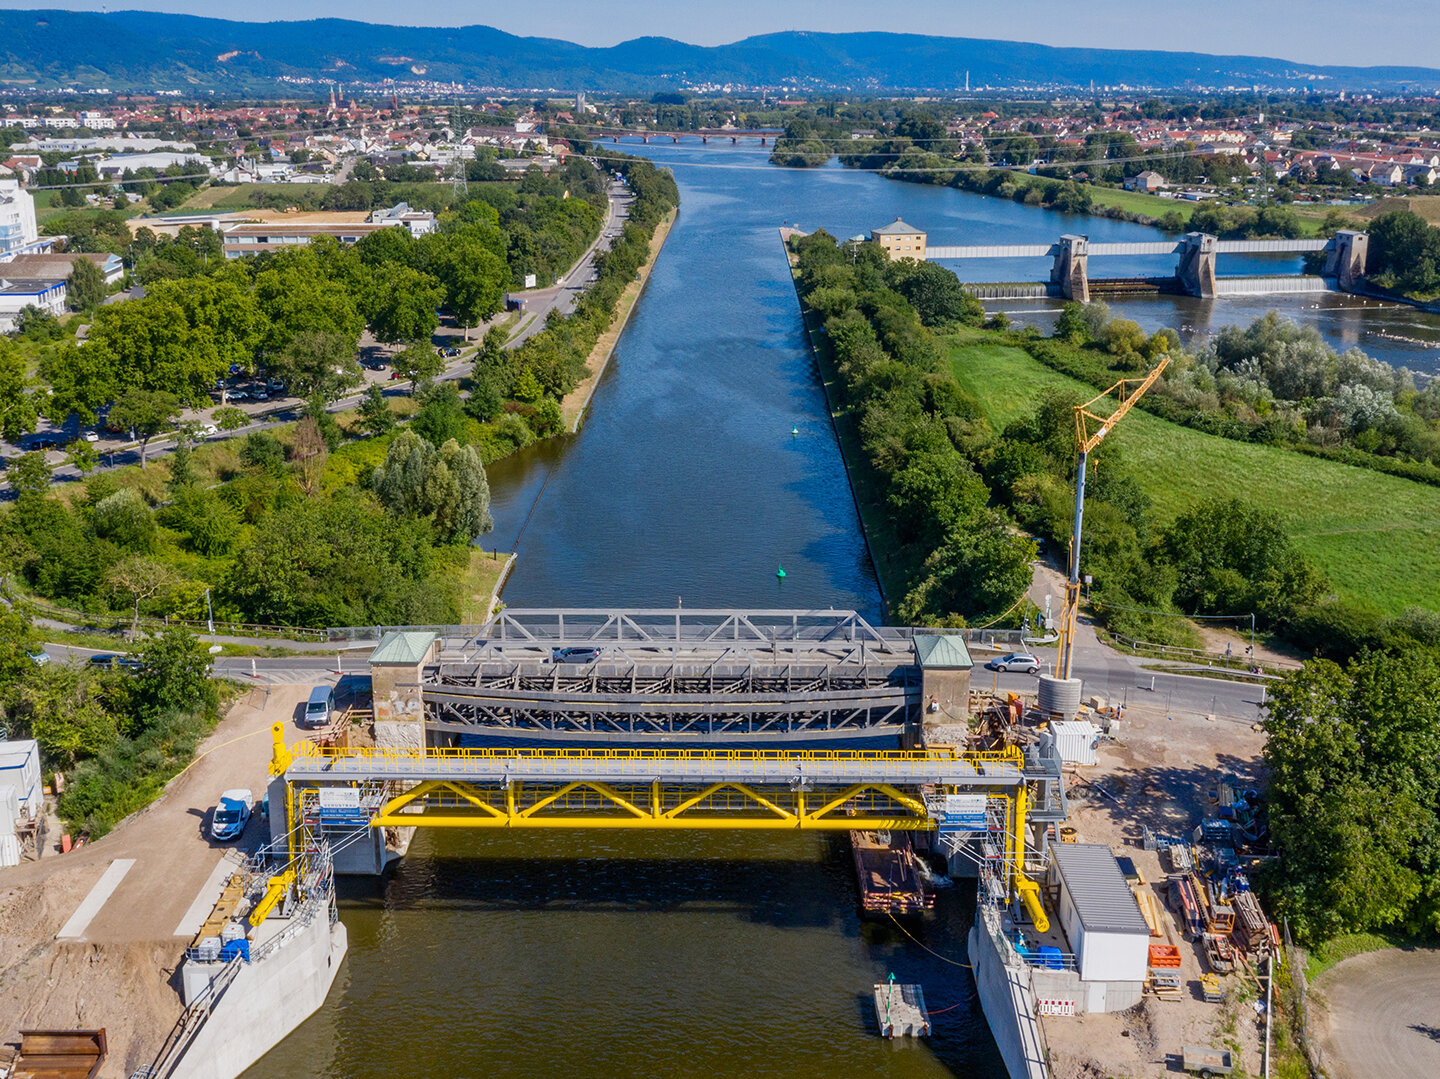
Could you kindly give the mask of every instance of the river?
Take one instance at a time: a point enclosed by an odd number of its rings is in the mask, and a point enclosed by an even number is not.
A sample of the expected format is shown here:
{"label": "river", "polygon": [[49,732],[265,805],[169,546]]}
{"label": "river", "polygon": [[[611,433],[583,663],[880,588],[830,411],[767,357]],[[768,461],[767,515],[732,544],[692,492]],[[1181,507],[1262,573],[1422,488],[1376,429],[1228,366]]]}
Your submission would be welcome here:
{"label": "river", "polygon": [[[825,836],[754,833],[469,833],[420,831],[407,857],[386,879],[341,881],[341,908],[352,950],[325,1008],[247,1073],[250,1079],[565,1075],[570,1079],[622,1076],[1005,1076],[963,964],[974,889],[946,892],[914,941],[895,926],[859,920],[845,843]],[[676,170],[682,210],[577,437],[548,441],[491,467],[495,531],[485,542],[521,556],[503,597],[510,606],[836,606],[879,618],[880,599],[798,314],[776,228],[785,222],[849,237],[902,216],[939,243],[1037,242],[1078,230],[1098,240],[1154,239],[1154,229],[1070,216],[952,190],[896,183],[833,166],[806,172],[771,168],[759,147],[625,144]],[[1145,324],[1209,328],[1273,308],[1316,325],[1339,347],[1358,342],[1386,360],[1433,372],[1440,347],[1370,348],[1371,330],[1404,326],[1440,343],[1440,320],[1337,298],[1308,296],[1206,304],[1166,296],[1114,305]],[[876,1037],[869,987],[891,974],[924,984],[936,1036],[912,1045]],[[1041,277],[1049,266],[990,267],[970,280]],[[1117,259],[1105,274],[1164,273],[1153,261]],[[1050,303],[1008,304],[1021,320],[1052,318]],[[1237,259],[1221,273],[1265,272],[1259,260]]]}

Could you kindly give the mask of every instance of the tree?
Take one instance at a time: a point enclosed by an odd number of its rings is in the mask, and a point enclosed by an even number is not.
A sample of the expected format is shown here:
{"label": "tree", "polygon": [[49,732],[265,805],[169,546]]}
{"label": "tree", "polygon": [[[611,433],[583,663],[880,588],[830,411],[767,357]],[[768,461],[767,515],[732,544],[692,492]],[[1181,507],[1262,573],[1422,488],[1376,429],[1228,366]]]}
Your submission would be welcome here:
{"label": "tree", "polygon": [[1007,611],[1029,586],[1031,579],[1030,561],[1036,556],[1034,542],[1013,532],[1003,517],[989,511],[954,528],[923,565],[924,578],[905,596],[896,612],[908,623],[951,621],[956,617],[995,616]]}
{"label": "tree", "polygon": [[347,390],[361,383],[362,374],[357,355],[355,338],[336,330],[304,330],[296,333],[281,352],[271,358],[269,368],[286,382],[292,393],[306,398],[318,395],[327,403],[337,400]]}
{"label": "tree", "polygon": [[83,311],[98,307],[104,300],[108,291],[102,271],[92,260],[86,257],[78,257],[72,263],[72,270],[66,282],[67,288],[67,301],[72,310]]}
{"label": "tree", "polygon": [[132,606],[133,614],[131,632],[131,637],[137,636],[141,605],[148,600],[163,596],[179,585],[179,578],[164,564],[144,555],[134,555],[123,559],[111,566],[106,575],[106,581],[113,594],[125,598]]}
{"label": "tree", "polygon": [[444,370],[444,360],[433,347],[422,341],[413,341],[392,358],[392,366],[395,372],[411,382],[411,392],[413,397],[417,381],[432,379]]}
{"label": "tree", "polygon": [[445,294],[440,282],[430,275],[398,263],[387,263],[374,269],[366,300],[367,320],[376,339],[388,343],[427,340],[438,325],[437,311],[443,302]]}
{"label": "tree", "polygon": [[15,443],[24,435],[35,430],[38,419],[37,399],[30,391],[30,381],[26,373],[25,361],[17,348],[8,339],[0,338],[0,437]]}
{"label": "tree", "polygon": [[1317,659],[1276,685],[1267,706],[1265,759],[1269,776],[1267,807],[1272,836],[1281,856],[1266,875],[1277,909],[1305,939],[1320,940],[1339,932],[1361,932],[1398,924],[1414,932],[1435,932],[1440,925],[1440,696],[1440,658],[1428,647],[1411,647],[1395,654],[1370,652],[1359,655],[1345,668]]}
{"label": "tree", "polygon": [[135,698],[144,716],[153,716],[167,712],[193,710],[199,705],[212,714],[219,704],[218,692],[209,675],[210,659],[200,641],[189,630],[171,627],[145,639],[141,651],[142,666],[135,680]]}
{"label": "tree", "polygon": [[487,479],[479,455],[473,447],[462,447],[452,439],[438,449],[413,431],[405,429],[391,442],[384,464],[374,470],[373,485],[377,498],[393,515],[429,519],[440,537],[451,543],[469,543],[493,526],[489,510],[490,497]]}
{"label": "tree", "polygon": [[329,450],[314,417],[307,416],[296,426],[290,450],[291,460],[295,463],[297,475],[302,489],[307,497],[313,497],[318,492]]}
{"label": "tree", "polygon": [[370,435],[377,436],[387,433],[396,424],[395,416],[391,411],[378,384],[372,384],[367,390],[359,408],[359,421],[362,428]]}
{"label": "tree", "polygon": [[42,497],[48,490],[52,481],[52,473],[44,453],[40,451],[31,451],[15,459],[8,469],[8,476],[11,488],[22,498],[28,497],[35,498]]}
{"label": "tree", "polygon": [[410,424],[411,429],[436,447],[452,439],[464,443],[467,439],[467,421],[457,388],[452,383],[438,385],[425,394],[421,408]]}
{"label": "tree", "polygon": [[984,320],[984,306],[975,295],[964,287],[953,272],[935,263],[905,259],[891,263],[887,269],[887,277],[892,287],[913,304],[924,326],[943,327],[957,324],[978,325]]}
{"label": "tree", "polygon": [[112,425],[131,431],[140,443],[142,469],[147,467],[147,444],[156,435],[169,428],[178,417],[182,407],[179,399],[172,393],[139,389],[131,389],[122,394],[111,407],[109,418]]}
{"label": "tree", "polygon": [[149,552],[154,545],[155,527],[153,517],[142,496],[133,488],[123,488],[99,500],[90,512],[97,537],[110,541],[122,548],[137,552]]}
{"label": "tree", "polygon": [[85,424],[94,424],[99,410],[113,399],[118,387],[118,371],[115,359],[104,341],[91,339],[82,348],[75,341],[67,341],[41,355],[40,372],[49,385],[50,393],[44,404],[45,413],[53,422],[62,423],[73,413]]}
{"label": "tree", "polygon": [[217,408],[211,417],[220,429],[228,432],[238,430],[248,425],[251,421],[250,415],[242,409],[234,406]]}
{"label": "tree", "polygon": [[465,340],[469,340],[470,329],[499,310],[510,273],[505,261],[477,240],[455,239],[446,247],[443,260],[433,268],[445,290],[445,306],[460,322],[465,329]]}

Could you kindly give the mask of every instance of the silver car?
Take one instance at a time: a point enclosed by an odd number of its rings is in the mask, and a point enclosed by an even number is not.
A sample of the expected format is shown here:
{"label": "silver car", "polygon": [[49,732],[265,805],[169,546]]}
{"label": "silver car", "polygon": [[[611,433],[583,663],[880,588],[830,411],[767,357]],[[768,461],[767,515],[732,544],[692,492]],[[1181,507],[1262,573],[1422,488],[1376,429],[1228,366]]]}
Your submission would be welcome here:
{"label": "silver car", "polygon": [[1019,652],[1013,652],[987,662],[984,667],[991,670],[1003,672],[1020,671],[1030,674],[1037,674],[1040,669],[1040,662],[1034,654]]}

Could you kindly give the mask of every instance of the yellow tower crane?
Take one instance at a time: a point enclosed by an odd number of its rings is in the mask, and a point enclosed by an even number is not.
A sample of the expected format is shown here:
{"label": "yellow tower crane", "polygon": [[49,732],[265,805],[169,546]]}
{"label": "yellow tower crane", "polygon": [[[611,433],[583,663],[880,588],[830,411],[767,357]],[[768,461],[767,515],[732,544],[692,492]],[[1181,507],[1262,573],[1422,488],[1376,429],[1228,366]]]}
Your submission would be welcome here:
{"label": "yellow tower crane", "polygon": [[[1059,649],[1056,675],[1058,679],[1068,680],[1071,676],[1076,621],[1080,592],[1080,561],[1083,512],[1088,456],[1158,379],[1169,363],[1169,356],[1163,356],[1155,367],[1141,379],[1122,379],[1094,398],[1074,408],[1078,451],[1076,489],[1068,577],[1059,633]],[[1103,417],[1090,410],[1098,403],[1109,398],[1113,393],[1120,403],[1108,417]]]}

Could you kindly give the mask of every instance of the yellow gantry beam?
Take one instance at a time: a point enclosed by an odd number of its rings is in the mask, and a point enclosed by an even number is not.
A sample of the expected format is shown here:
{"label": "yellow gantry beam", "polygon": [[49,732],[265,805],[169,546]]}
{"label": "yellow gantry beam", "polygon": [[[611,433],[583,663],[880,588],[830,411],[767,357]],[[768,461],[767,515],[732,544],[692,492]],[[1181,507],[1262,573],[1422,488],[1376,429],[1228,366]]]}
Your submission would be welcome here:
{"label": "yellow gantry beam", "polygon": [[422,782],[386,802],[371,823],[376,827],[726,829],[753,830],[849,830],[853,829],[928,830],[936,826],[920,800],[889,784],[858,784],[842,789],[812,792],[742,783],[715,783],[699,790],[658,781],[633,790],[595,781],[576,781],[560,784],[513,784],[500,788],[447,780]]}

